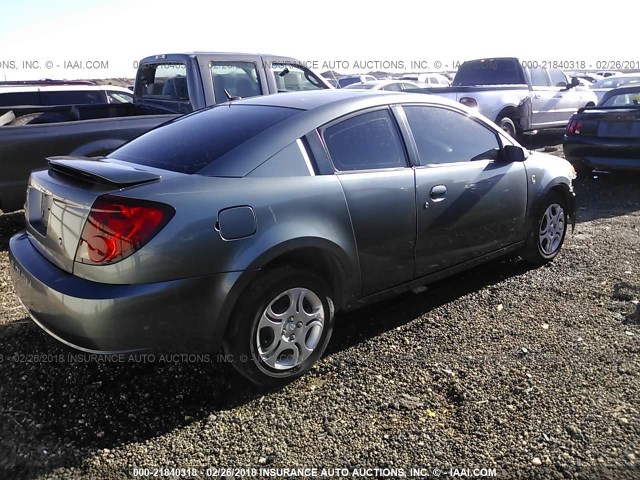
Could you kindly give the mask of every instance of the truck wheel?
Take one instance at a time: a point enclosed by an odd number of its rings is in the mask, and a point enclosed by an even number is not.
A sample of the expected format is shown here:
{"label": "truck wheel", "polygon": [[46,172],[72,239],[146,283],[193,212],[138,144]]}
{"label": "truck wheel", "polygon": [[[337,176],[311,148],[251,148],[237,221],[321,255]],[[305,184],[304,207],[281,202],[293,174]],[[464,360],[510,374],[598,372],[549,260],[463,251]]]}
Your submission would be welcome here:
{"label": "truck wheel", "polygon": [[565,198],[557,192],[550,192],[541,203],[538,211],[534,220],[532,229],[522,254],[523,259],[535,265],[541,265],[554,259],[560,251],[564,241],[567,229],[567,204]]}
{"label": "truck wheel", "polygon": [[231,325],[224,342],[224,349],[233,359],[232,365],[241,374],[256,385],[267,387],[278,386],[290,382],[306,373],[322,355],[330,339],[333,327],[333,306],[328,287],[320,277],[301,269],[286,266],[266,271],[251,285],[231,318]]}
{"label": "truck wheel", "polygon": [[18,126],[38,124],[55,123],[68,121],[72,120],[70,116],[66,114],[58,112],[36,112],[20,116],[7,125],[14,126]]}
{"label": "truck wheel", "polygon": [[515,139],[517,134],[517,130],[514,122],[509,116],[504,116],[497,120],[498,126],[507,133],[513,138]]}

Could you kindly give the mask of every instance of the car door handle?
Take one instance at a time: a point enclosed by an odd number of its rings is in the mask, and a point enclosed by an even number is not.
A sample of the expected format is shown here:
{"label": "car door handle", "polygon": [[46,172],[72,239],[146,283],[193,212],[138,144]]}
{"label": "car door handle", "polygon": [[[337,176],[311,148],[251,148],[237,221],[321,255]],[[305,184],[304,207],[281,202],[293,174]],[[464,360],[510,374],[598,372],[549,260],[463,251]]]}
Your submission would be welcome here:
{"label": "car door handle", "polygon": [[543,97],[539,94],[535,94],[534,97],[535,99],[539,99]]}
{"label": "car door handle", "polygon": [[431,199],[436,202],[439,201],[444,200],[446,196],[447,190],[446,186],[444,185],[437,185],[433,187],[432,188],[430,194]]}

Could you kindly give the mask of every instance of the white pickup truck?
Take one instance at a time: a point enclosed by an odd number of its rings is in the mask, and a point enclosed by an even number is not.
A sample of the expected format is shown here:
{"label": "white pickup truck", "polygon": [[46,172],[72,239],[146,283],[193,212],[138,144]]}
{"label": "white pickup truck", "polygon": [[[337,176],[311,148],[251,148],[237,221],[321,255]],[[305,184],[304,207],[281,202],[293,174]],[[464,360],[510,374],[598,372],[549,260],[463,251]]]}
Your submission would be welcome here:
{"label": "white pickup truck", "polygon": [[516,136],[544,129],[565,127],[573,113],[584,106],[596,106],[597,96],[588,88],[579,86],[577,80],[570,80],[561,70],[554,68],[529,68],[527,62],[523,62],[516,58],[506,57],[504,58],[486,58],[467,61],[461,64],[450,87],[446,88],[427,88],[408,91],[436,94],[458,101],[469,107],[478,108],[483,115],[492,120],[512,136]]}

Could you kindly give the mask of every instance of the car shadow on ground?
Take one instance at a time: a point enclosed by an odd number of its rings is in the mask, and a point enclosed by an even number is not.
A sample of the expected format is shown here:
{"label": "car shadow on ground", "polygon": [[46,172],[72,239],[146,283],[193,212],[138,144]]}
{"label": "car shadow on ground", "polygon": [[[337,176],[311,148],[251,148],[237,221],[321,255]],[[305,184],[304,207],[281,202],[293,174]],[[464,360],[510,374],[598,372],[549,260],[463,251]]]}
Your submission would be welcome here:
{"label": "car shadow on ground", "polygon": [[[608,218],[640,211],[640,169],[636,171],[623,171],[617,172],[593,171],[589,173],[580,173],[574,182],[578,209],[577,222],[584,222],[602,218]],[[562,144],[564,129],[553,129],[538,134],[524,137],[521,142],[524,147],[562,157]]]}
{"label": "car shadow on ground", "polygon": [[[94,457],[100,449],[112,449],[122,445],[148,440],[244,404],[269,393],[249,385],[225,363],[222,354],[210,354],[209,358],[160,361],[158,355],[153,363],[139,360],[113,362],[73,351],[49,337],[29,320],[24,320],[0,326],[0,471],[10,469],[24,478],[31,478],[60,467],[81,466],[84,460]],[[409,322],[458,297],[499,282],[506,278],[525,273],[530,267],[518,259],[510,258],[487,264],[433,285],[426,293],[416,294],[409,293],[338,317],[334,336],[325,354],[325,358]],[[58,454],[63,444],[64,456]]]}
{"label": "car shadow on ground", "polygon": [[8,250],[9,240],[11,236],[25,228],[24,215],[24,211],[20,211],[4,214],[0,213],[0,252]]}
{"label": "car shadow on ground", "polygon": [[562,144],[563,136],[566,129],[553,129],[538,133],[534,135],[525,135],[520,138],[521,145],[530,150],[543,149],[546,147],[551,147]]}
{"label": "car shadow on ground", "polygon": [[586,222],[601,218],[609,218],[640,211],[640,172],[604,172],[594,171],[589,174],[581,174],[574,182],[576,197],[578,222]]}

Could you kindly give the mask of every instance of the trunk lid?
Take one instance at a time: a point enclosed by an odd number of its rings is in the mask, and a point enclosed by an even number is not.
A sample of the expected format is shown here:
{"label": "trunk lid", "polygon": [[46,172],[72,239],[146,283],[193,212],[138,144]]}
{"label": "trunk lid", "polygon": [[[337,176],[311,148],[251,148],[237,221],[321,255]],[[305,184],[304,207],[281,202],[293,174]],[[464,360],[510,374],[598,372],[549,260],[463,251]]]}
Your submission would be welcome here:
{"label": "trunk lid", "polygon": [[582,121],[581,136],[596,136],[602,138],[640,138],[640,108],[634,107],[593,107],[592,109],[586,110],[576,118]]}
{"label": "trunk lid", "polygon": [[51,262],[67,272],[72,273],[76,252],[85,223],[95,200],[101,195],[129,187],[160,180],[160,175],[128,166],[111,163],[98,159],[91,159],[84,157],[52,157],[47,159],[50,165],[49,170],[32,172],[28,185],[25,208],[26,228],[34,247]]}

